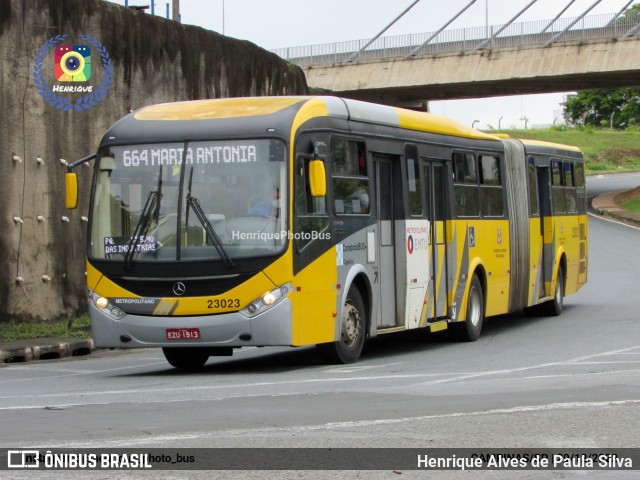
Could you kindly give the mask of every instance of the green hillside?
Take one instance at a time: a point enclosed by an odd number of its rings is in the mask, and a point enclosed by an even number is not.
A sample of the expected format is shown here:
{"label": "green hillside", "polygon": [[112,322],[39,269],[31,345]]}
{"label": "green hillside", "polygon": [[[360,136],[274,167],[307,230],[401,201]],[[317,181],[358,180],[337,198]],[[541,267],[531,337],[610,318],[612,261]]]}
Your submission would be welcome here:
{"label": "green hillside", "polygon": [[[588,173],[598,173],[627,170],[640,170],[640,130],[614,131],[610,130],[580,129],[571,129],[562,127],[548,129],[534,130],[507,130],[501,131],[515,138],[528,139],[553,142],[577,146],[584,152]],[[496,133],[490,131],[486,133]]]}

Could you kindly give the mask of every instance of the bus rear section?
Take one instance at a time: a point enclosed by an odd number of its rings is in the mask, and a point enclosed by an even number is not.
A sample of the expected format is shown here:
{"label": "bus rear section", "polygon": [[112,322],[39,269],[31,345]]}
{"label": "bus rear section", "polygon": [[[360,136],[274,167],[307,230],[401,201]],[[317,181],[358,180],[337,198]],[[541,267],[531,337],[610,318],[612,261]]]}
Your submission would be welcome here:
{"label": "bus rear section", "polygon": [[583,155],[576,147],[524,140],[523,144],[526,161],[530,210],[529,232],[530,254],[529,285],[527,306],[540,305],[544,313],[555,316],[562,312],[564,296],[573,294],[586,284],[588,267],[588,233],[587,196]]}

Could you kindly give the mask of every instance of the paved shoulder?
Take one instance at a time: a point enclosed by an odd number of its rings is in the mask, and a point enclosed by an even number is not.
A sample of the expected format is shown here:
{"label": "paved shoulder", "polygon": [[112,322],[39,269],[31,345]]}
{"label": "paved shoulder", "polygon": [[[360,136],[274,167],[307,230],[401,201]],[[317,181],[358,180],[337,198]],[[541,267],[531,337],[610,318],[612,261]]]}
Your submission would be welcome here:
{"label": "paved shoulder", "polygon": [[622,221],[640,225],[640,215],[623,209],[618,206],[615,200],[616,197],[627,192],[627,190],[621,190],[619,191],[607,192],[592,199],[592,207],[595,212],[601,215],[606,215]]}

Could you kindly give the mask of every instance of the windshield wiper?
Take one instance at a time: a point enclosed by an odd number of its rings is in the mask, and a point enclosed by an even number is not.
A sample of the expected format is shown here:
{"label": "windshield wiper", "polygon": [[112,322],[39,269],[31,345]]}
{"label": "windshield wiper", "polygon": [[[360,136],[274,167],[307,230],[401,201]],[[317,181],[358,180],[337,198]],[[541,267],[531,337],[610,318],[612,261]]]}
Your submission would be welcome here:
{"label": "windshield wiper", "polygon": [[161,164],[160,166],[159,177],[158,181],[157,192],[157,197],[154,214],[153,214],[155,221],[156,225],[157,224],[159,223],[160,211],[160,206],[162,198],[162,170],[163,166]]}
{"label": "windshield wiper", "polygon": [[159,216],[160,202],[162,195],[162,166],[161,164],[159,175],[157,189],[149,192],[147,199],[133,234],[128,244],[128,247],[124,257],[124,266],[126,270],[131,267],[135,251],[140,242],[143,231],[146,232],[152,215],[154,215],[157,223]]}
{"label": "windshield wiper", "polygon": [[209,239],[211,239],[213,245],[222,259],[226,262],[229,267],[235,267],[235,264],[226,251],[219,237],[216,233],[201,207],[199,200],[191,195],[193,175],[193,167],[191,167],[188,190],[186,198],[187,202],[186,217],[187,221],[186,226],[188,229],[188,220],[189,208],[192,208],[196,216],[205,230]]}

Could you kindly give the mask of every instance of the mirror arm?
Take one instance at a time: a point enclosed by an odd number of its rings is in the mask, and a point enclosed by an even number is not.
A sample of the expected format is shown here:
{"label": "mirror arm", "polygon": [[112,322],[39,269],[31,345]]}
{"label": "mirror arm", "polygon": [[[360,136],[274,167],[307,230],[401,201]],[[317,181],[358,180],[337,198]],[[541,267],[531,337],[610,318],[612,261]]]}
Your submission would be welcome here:
{"label": "mirror arm", "polygon": [[70,173],[74,168],[78,166],[88,162],[96,158],[96,153],[95,153],[88,156],[78,160],[68,165],[67,171]]}

